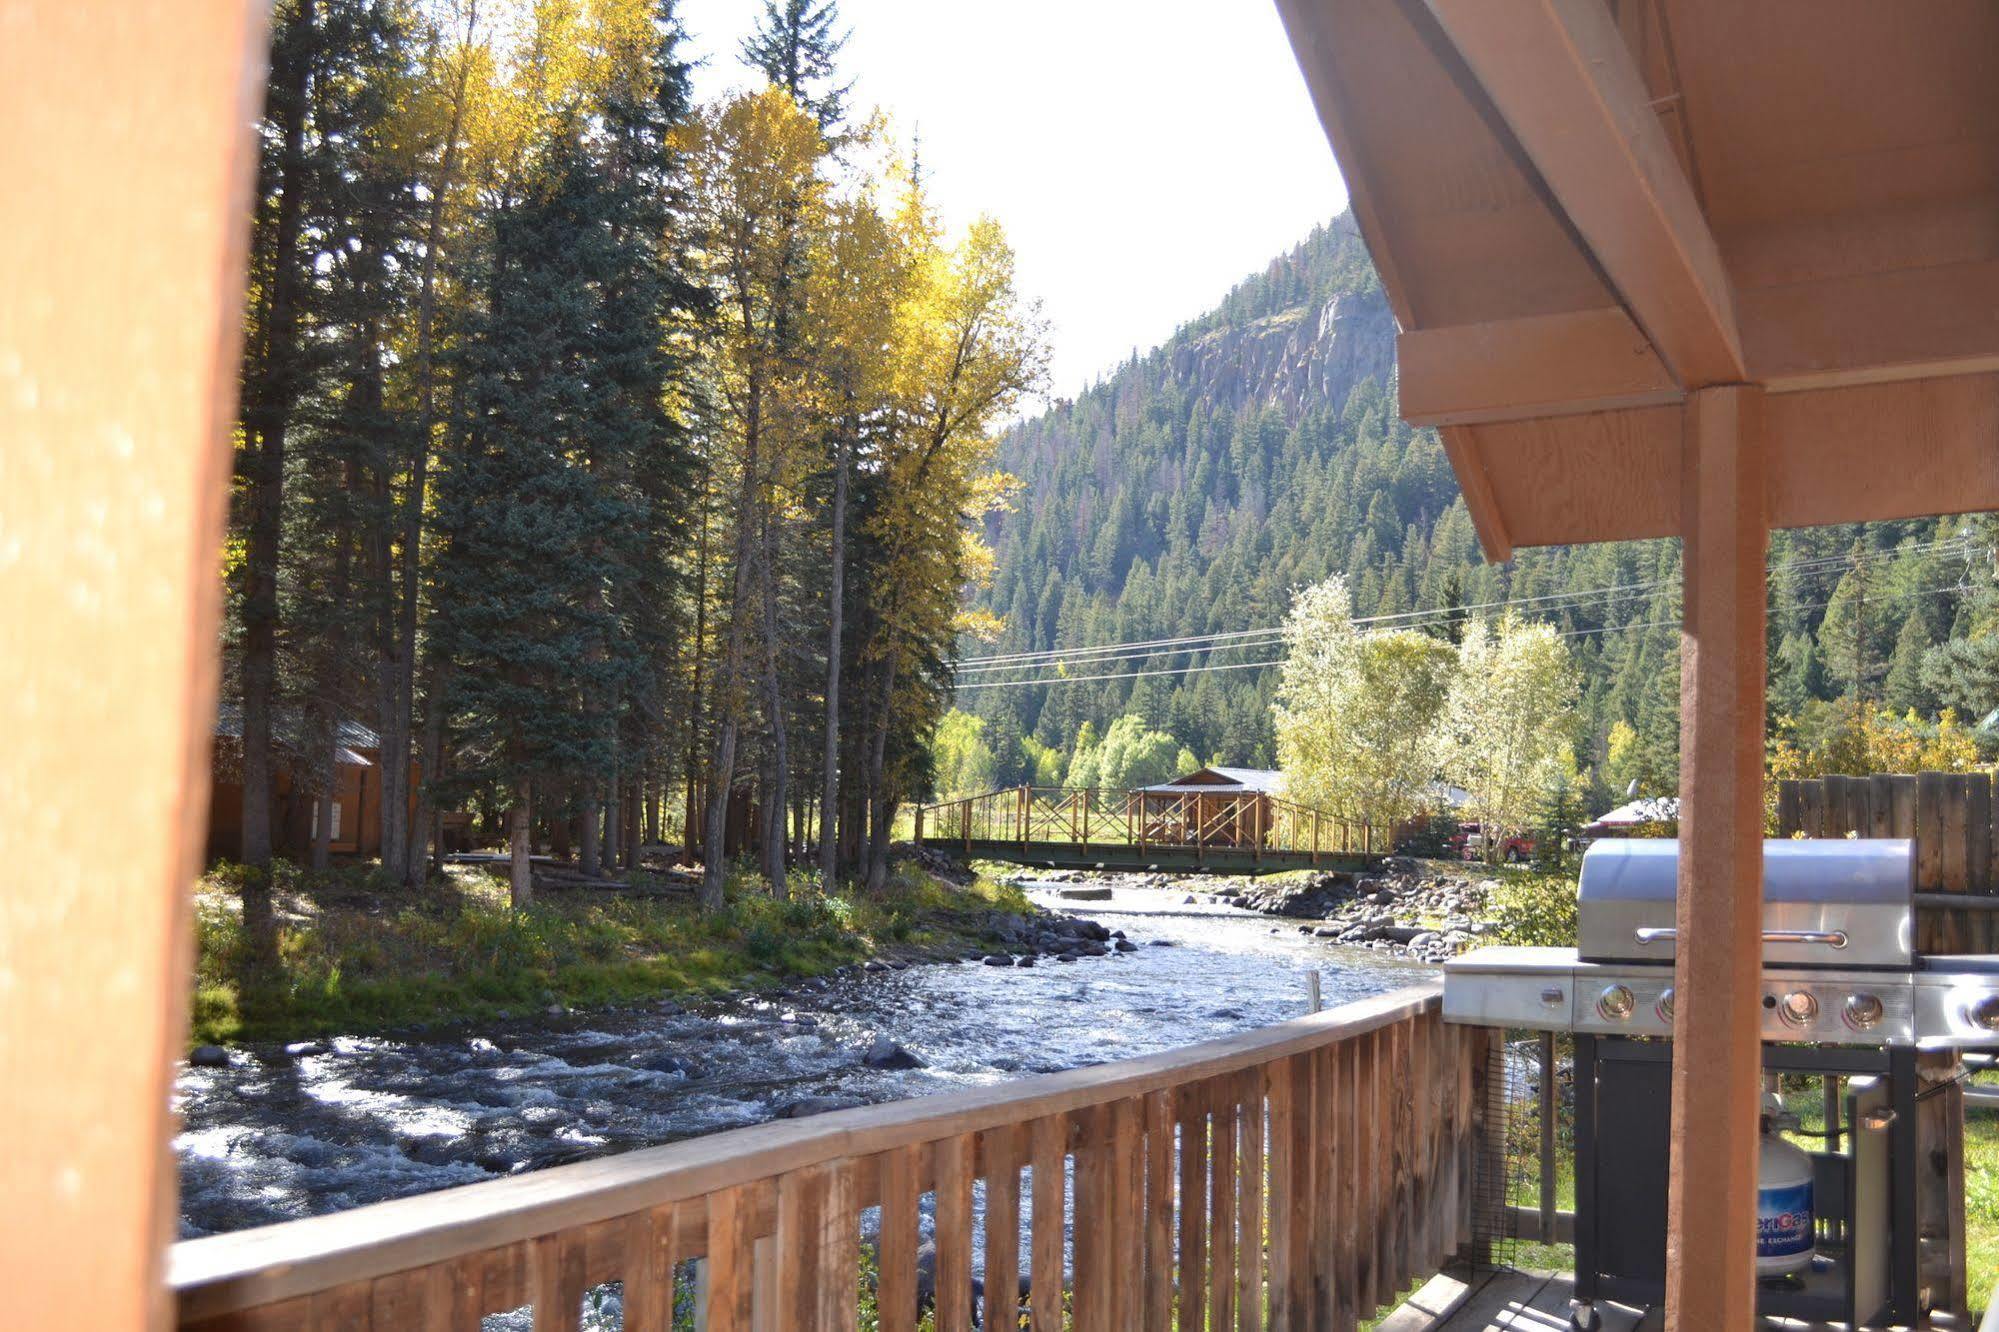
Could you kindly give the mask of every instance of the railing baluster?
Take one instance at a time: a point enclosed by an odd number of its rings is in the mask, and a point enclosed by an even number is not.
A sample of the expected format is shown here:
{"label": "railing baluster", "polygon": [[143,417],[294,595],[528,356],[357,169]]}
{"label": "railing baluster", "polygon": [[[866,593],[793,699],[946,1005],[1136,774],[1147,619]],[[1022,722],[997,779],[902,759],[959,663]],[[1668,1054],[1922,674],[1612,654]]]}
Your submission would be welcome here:
{"label": "railing baluster", "polygon": [[829,1172],[819,1240],[821,1251],[818,1267],[817,1326],[831,1332],[854,1332],[858,1324],[859,1240],[859,1193],[855,1163],[849,1159],[834,1163]]}
{"label": "railing baluster", "polygon": [[307,1326],[314,1332],[333,1332],[346,1329],[367,1327],[370,1314],[371,1294],[369,1283],[363,1282],[339,1287],[315,1295],[310,1299]]}
{"label": "railing baluster", "polygon": [[624,1332],[668,1332],[673,1312],[673,1286],[676,1242],[674,1204],[667,1203],[627,1218],[623,1278]]}
{"label": "railing baluster", "polygon": [[736,1187],[719,1191],[708,1196],[706,1263],[706,1332],[750,1332],[753,1262],[748,1225],[746,1188]]}
{"label": "railing baluster", "polygon": [[1030,1306],[1033,1332],[1061,1332],[1063,1311],[1065,1212],[1068,1119],[1062,1114],[1034,1120],[1030,1128],[1031,1178]]}
{"label": "railing baluster", "polygon": [[1109,1238],[1105,1267],[1114,1326],[1129,1327],[1142,1310],[1144,1298],[1144,1151],[1142,1102],[1126,1098],[1111,1106],[1109,1135],[1106,1149],[1109,1184],[1108,1214],[1104,1228]]}
{"label": "railing baluster", "polygon": [[1110,1251],[1110,1188],[1109,1149],[1111,1105],[1101,1103],[1075,1115],[1076,1128],[1072,1231],[1075,1263],[1072,1314],[1075,1332],[1106,1332],[1111,1327],[1112,1279],[1110,1264],[1118,1257]]}
{"label": "railing baluster", "polygon": [[776,1289],[774,1293],[776,1326],[782,1328],[806,1327],[817,1314],[823,1216],[828,1185],[828,1167],[814,1164],[788,1172],[778,1179],[776,1231],[771,1260]]}
{"label": "railing baluster", "polygon": [[529,1278],[535,1332],[572,1332],[579,1327],[584,1286],[584,1254],[580,1242],[580,1232],[568,1231],[535,1240],[529,1250]]}
{"label": "railing baluster", "polygon": [[935,1150],[936,1264],[936,1332],[969,1332],[972,1309],[971,1283],[973,1158],[971,1138],[961,1134],[938,1141]]}
{"label": "railing baluster", "polygon": [[917,1276],[916,1263],[919,1234],[918,1148],[912,1145],[893,1149],[877,1156],[880,1184],[881,1216],[877,1247],[877,1303],[881,1332],[911,1332],[916,1323]]}
{"label": "railing baluster", "polygon": [[1211,1104],[1210,1240],[1211,1270],[1209,1297],[1210,1329],[1229,1329],[1235,1326],[1236,1302],[1236,1219],[1237,1213],[1236,1164],[1237,1110],[1231,1078],[1216,1078],[1206,1084]]}
{"label": "railing baluster", "polygon": [[1265,1123],[1261,1070],[1251,1069],[1234,1078],[1238,1088],[1239,1192],[1237,1239],[1238,1325],[1247,1332],[1261,1332],[1264,1323],[1263,1257],[1264,1139]]}
{"label": "railing baluster", "polygon": [[1197,1327],[1206,1303],[1208,1206],[1206,1185],[1208,1162],[1208,1123],[1203,1084],[1191,1083],[1176,1089],[1180,1122],[1180,1200],[1178,1250],[1180,1269],[1179,1296],[1179,1326]]}
{"label": "railing baluster", "polygon": [[1144,1326],[1149,1332],[1170,1332],[1173,1325],[1173,1241],[1174,1191],[1173,1167],[1175,1140],[1171,1094],[1162,1090],[1148,1093],[1144,1100],[1145,1158],[1145,1251]]}
{"label": "railing baluster", "polygon": [[1334,1328],[1339,1332],[1352,1328],[1359,1318],[1373,1314],[1367,1299],[1372,1287],[1371,1231],[1374,1221],[1371,1160],[1375,1154],[1370,1143],[1365,1148],[1359,1136],[1366,1115],[1371,1114],[1371,1099],[1362,1096],[1369,1062],[1368,1036],[1358,1036],[1343,1042],[1328,1061],[1330,1134],[1339,1151],[1337,1174],[1331,1185],[1337,1192],[1337,1298]]}
{"label": "railing baluster", "polygon": [[1316,1140],[1313,1155],[1314,1200],[1313,1233],[1314,1260],[1319,1270],[1315,1284],[1324,1295],[1315,1303],[1320,1326],[1350,1330],[1355,1324],[1357,1301],[1356,1237],[1359,1220],[1352,1186],[1358,1159],[1368,1154],[1342,1125],[1352,1125],[1352,1077],[1348,1062],[1356,1043],[1351,1039],[1308,1056],[1314,1066],[1315,1114],[1311,1128]]}
{"label": "railing baluster", "polygon": [[1263,1071],[1269,1118],[1268,1184],[1269,1230],[1269,1324],[1273,1332],[1300,1332],[1298,1278],[1304,1266],[1294,1258],[1296,1247],[1294,1236],[1295,1198],[1304,1191],[1296,1177],[1296,1127],[1293,1115],[1294,1058],[1269,1063]]}
{"label": "railing baluster", "polygon": [[1012,1330],[1016,1325],[1019,1305],[1019,1200],[1020,1178],[1015,1125],[986,1131],[981,1138],[986,1168],[984,1328]]}

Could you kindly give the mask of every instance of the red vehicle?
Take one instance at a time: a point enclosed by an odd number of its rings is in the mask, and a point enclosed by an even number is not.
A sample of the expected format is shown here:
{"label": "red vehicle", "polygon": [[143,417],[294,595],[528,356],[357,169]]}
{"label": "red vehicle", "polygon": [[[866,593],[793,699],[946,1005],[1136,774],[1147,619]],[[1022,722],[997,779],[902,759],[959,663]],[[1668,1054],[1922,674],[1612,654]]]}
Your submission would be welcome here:
{"label": "red vehicle", "polygon": [[[1480,861],[1486,859],[1487,845],[1480,823],[1473,822],[1460,825],[1448,844],[1454,857],[1468,861]],[[1508,863],[1521,864],[1531,860],[1535,852],[1536,843],[1530,835],[1521,834],[1506,838],[1501,845],[1500,857]]]}

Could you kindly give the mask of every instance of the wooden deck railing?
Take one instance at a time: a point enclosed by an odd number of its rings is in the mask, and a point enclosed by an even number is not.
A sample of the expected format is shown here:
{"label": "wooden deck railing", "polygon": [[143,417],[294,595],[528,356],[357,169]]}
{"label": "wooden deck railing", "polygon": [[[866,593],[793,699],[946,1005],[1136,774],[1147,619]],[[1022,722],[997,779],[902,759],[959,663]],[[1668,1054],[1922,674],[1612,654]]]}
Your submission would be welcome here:
{"label": "wooden deck railing", "polygon": [[[1487,1146],[1481,1086],[1492,1032],[1442,1024],[1434,983],[1161,1055],[950,1094],[775,1123],[241,1233],[180,1242],[170,1258],[182,1326],[205,1329],[478,1328],[481,1315],[532,1306],[535,1329],[576,1329],[589,1290],[620,1281],[629,1332],[671,1327],[677,1302],[709,1330],[854,1328],[861,1291],[862,1210],[879,1206],[877,1302],[884,1332],[916,1325],[920,1198],[934,1198],[936,1327],[963,1332],[973,1320],[974,1198],[984,1199],[985,1328],[1013,1327],[1023,1313],[1035,1328],[1351,1328],[1468,1240],[1474,1158]],[[1031,1294],[1019,1309],[1021,1217],[1026,1216]]]}
{"label": "wooden deck railing", "polygon": [[1370,822],[1312,808],[1264,794],[1204,792],[1193,788],[1170,791],[1019,786],[920,807],[916,812],[916,840],[973,848],[998,844],[1027,848],[1052,845],[1162,852],[1227,850],[1288,853],[1293,856],[1370,855],[1386,849],[1386,838]]}

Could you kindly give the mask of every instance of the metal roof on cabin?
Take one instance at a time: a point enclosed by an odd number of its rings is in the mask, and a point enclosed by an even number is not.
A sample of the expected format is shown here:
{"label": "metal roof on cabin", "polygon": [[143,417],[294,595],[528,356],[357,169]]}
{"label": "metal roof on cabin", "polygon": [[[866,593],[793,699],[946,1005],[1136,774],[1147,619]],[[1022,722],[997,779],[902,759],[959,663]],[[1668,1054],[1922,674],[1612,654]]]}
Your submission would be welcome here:
{"label": "metal roof on cabin", "polygon": [[[1175,792],[1195,788],[1233,787],[1262,794],[1278,794],[1285,788],[1282,771],[1215,766],[1205,766],[1166,782],[1142,788],[1146,791]],[[1221,780],[1198,780],[1212,776]]]}
{"label": "metal roof on cabin", "polygon": [[[341,747],[335,761],[352,766],[373,766],[371,761],[353,751],[381,748],[380,736],[367,726],[351,719],[338,722],[334,740]],[[279,744],[296,751],[304,748],[297,739],[303,728],[300,711],[296,708],[285,708],[273,720],[274,736]],[[213,735],[238,740],[242,738],[241,704],[231,701],[219,703]]]}

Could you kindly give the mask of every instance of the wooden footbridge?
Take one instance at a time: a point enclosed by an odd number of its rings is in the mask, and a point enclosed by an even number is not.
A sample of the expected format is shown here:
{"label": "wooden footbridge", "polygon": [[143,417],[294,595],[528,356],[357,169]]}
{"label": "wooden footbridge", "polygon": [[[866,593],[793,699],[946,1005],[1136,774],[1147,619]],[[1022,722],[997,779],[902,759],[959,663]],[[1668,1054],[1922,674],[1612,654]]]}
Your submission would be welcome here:
{"label": "wooden footbridge", "polygon": [[1388,850],[1386,832],[1367,822],[1295,804],[1261,792],[1207,792],[1196,789],[1102,790],[1021,786],[921,807],[916,811],[915,840],[963,854],[1029,865],[1118,869],[1206,869],[1256,873],[1308,867],[1360,868]]}

